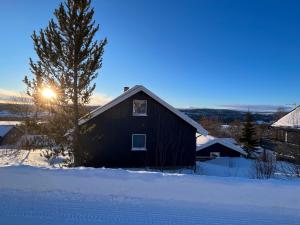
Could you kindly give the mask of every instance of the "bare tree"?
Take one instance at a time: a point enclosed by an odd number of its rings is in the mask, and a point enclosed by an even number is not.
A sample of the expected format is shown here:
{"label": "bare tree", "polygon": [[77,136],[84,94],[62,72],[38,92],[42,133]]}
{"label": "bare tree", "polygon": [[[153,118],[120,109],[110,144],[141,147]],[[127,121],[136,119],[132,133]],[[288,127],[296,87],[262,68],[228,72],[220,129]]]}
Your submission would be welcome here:
{"label": "bare tree", "polygon": [[254,178],[259,179],[268,179],[273,177],[276,170],[276,161],[275,157],[273,153],[264,149],[263,154],[259,157],[257,157],[254,161]]}
{"label": "bare tree", "polygon": [[239,142],[241,136],[242,128],[242,123],[238,120],[236,120],[228,124],[228,128],[226,128],[226,132],[228,136],[233,138],[237,141]]}
{"label": "bare tree", "polygon": [[277,158],[283,161],[279,164],[279,171],[288,177],[300,177],[300,146],[286,143],[277,143],[276,148]]}
{"label": "bare tree", "polygon": [[204,116],[200,118],[200,123],[211,135],[220,137],[223,136],[222,133],[221,125],[220,121],[216,118],[212,118],[204,117]]}

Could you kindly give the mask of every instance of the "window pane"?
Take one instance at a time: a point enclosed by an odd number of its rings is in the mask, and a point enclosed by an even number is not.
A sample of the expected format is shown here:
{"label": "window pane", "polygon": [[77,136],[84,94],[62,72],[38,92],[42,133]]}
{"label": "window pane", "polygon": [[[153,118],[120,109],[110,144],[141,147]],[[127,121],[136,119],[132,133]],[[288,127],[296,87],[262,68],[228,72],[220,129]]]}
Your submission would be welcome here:
{"label": "window pane", "polygon": [[133,114],[136,115],[146,115],[147,113],[147,100],[133,100]]}
{"label": "window pane", "polygon": [[145,147],[146,143],[146,136],[142,134],[135,134],[134,136],[133,134],[132,147],[133,148],[145,148],[146,146]]}

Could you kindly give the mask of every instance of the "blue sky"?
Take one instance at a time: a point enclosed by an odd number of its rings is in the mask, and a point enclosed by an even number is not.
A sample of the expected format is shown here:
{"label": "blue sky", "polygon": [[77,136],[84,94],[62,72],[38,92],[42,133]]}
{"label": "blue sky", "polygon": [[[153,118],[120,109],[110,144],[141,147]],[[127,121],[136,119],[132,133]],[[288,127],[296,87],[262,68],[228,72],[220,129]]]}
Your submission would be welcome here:
{"label": "blue sky", "polygon": [[[260,105],[267,108],[271,105],[283,105],[300,102],[299,88],[300,80],[300,1],[257,0],[247,1],[214,0],[210,1],[191,0],[187,1],[181,0],[150,1],[142,0],[94,0],[93,4],[96,12],[95,18],[102,28],[96,38],[107,37],[109,42],[105,50],[103,66],[96,81],[97,87],[95,101],[106,101],[120,94],[123,86],[132,86],[136,84],[142,84],[176,107],[254,107]],[[29,74],[28,58],[35,56],[32,41],[30,37],[33,31],[45,27],[53,12],[60,1],[14,0],[10,1],[2,1],[0,9],[1,44],[0,59],[0,94],[25,90],[22,80],[25,74]]]}

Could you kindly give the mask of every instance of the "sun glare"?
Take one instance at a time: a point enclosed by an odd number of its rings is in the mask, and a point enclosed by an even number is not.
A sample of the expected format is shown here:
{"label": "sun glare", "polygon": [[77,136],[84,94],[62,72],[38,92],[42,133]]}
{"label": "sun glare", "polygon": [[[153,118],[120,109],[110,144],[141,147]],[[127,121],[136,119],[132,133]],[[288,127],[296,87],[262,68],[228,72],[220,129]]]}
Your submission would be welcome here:
{"label": "sun glare", "polygon": [[42,91],[42,96],[47,99],[52,99],[56,98],[56,94],[52,89],[48,88],[44,88]]}

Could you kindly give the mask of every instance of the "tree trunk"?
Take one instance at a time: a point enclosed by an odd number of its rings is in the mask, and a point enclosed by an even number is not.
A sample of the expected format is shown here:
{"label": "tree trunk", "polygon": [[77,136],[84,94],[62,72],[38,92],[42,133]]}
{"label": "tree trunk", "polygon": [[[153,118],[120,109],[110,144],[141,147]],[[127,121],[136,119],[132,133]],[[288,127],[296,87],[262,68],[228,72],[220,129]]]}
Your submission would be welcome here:
{"label": "tree trunk", "polygon": [[73,90],[74,88],[73,105],[73,122],[74,126],[73,145],[73,149],[74,165],[77,166],[81,166],[82,164],[82,158],[80,152],[80,147],[79,142],[80,144],[79,137],[80,133],[79,126],[78,121],[79,123],[79,115],[78,96],[78,78],[77,69],[75,69],[74,72],[74,83]]}

